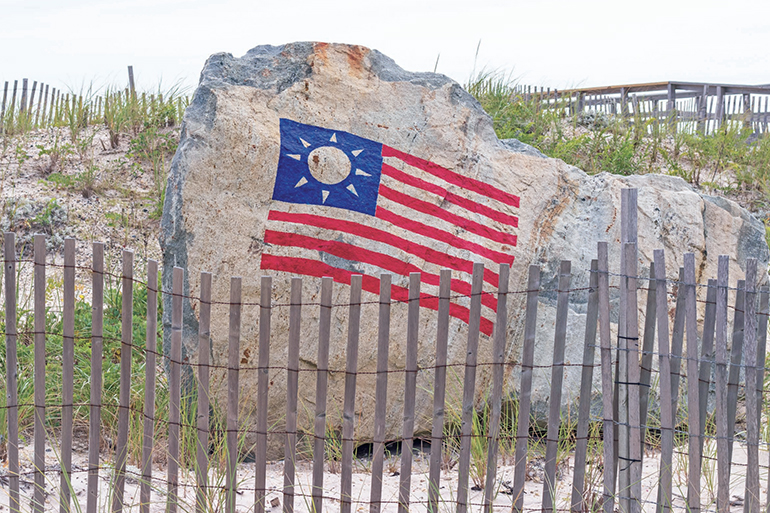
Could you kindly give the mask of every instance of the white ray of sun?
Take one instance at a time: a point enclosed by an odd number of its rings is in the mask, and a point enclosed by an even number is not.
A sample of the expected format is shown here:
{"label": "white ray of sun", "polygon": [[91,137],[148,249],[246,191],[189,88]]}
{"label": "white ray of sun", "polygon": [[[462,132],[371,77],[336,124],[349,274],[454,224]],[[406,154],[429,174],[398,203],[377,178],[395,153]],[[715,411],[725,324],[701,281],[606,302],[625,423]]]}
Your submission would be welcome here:
{"label": "white ray of sun", "polygon": [[299,138],[304,147],[306,148],[310,146],[310,143],[301,138]]}
{"label": "white ray of sun", "polygon": [[364,150],[362,149],[357,149],[359,150],[354,150],[350,152],[356,157]]}
{"label": "white ray of sun", "polygon": [[336,133],[335,133],[331,136],[330,141],[331,142],[337,142]]}
{"label": "white ray of sun", "polygon": [[353,194],[358,197],[359,196],[353,184],[349,184],[346,188],[348,190]]}
{"label": "white ray of sun", "polygon": [[295,186],[295,188],[301,187],[302,186],[309,182],[308,181],[305,177],[301,177],[300,179]]}
{"label": "white ray of sun", "polygon": [[330,193],[328,190],[322,190],[323,202],[324,203],[325,203]]}
{"label": "white ray of sun", "polygon": [[372,175],[360,169],[356,169],[355,174],[358,176],[364,176],[369,177]]}
{"label": "white ray of sun", "polygon": [[297,154],[288,154],[285,156],[287,156],[296,160],[299,161],[301,160],[301,156]]}

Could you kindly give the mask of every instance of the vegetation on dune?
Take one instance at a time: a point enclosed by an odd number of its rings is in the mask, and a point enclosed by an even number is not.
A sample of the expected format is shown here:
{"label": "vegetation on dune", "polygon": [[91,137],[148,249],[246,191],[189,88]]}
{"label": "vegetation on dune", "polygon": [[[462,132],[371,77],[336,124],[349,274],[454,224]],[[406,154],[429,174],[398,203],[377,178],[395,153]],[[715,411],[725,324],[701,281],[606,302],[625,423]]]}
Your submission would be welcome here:
{"label": "vegetation on dune", "polygon": [[762,213],[770,200],[770,137],[767,133],[756,135],[741,123],[726,123],[712,134],[704,135],[696,130],[672,130],[667,118],[642,120],[637,116],[624,117],[593,111],[570,115],[567,103],[563,100],[547,105],[536,96],[517,92],[516,83],[495,73],[482,73],[465,86],[493,119],[495,131],[500,139],[515,138],[536,148],[548,156],[558,158],[591,174],[605,172],[623,175],[658,173],[680,176],[695,186],[724,193],[748,193],[748,208]]}

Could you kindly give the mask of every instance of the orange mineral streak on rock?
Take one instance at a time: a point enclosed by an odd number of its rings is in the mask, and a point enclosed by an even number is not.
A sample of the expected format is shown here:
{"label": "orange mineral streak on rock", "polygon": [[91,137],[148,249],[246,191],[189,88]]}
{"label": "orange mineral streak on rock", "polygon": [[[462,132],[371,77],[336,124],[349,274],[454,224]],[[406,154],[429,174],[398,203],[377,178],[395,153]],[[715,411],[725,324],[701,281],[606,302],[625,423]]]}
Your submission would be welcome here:
{"label": "orange mineral streak on rock", "polygon": [[323,64],[327,63],[328,59],[328,53],[329,43],[318,42],[313,45],[314,58],[313,61],[315,61],[315,59],[319,59]]}
{"label": "orange mineral streak on rock", "polygon": [[365,72],[364,59],[368,54],[370,50],[367,48],[357,45],[353,46],[350,46],[347,53],[348,61],[350,67],[349,74],[351,75],[360,76]]}

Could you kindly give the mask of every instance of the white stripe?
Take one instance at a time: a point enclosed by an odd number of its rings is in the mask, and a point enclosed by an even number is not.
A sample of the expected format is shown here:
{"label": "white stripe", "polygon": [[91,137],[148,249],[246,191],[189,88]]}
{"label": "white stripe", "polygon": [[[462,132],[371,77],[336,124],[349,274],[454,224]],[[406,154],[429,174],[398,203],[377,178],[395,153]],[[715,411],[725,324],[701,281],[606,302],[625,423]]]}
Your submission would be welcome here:
{"label": "white stripe", "polygon": [[448,191],[495,210],[513,216],[518,216],[518,209],[510,205],[491,198],[485,195],[471,191],[445,181],[417,167],[408,164],[395,157],[384,157],[383,162],[414,177],[442,187]]}
{"label": "white stripe", "polygon": [[[390,188],[409,196],[436,206],[447,212],[468,220],[504,233],[514,235],[516,229],[510,225],[501,223],[479,213],[473,212],[446,200],[441,196],[407,184],[383,174],[381,178],[381,183]],[[467,195],[458,191],[451,191],[466,198]],[[381,195],[379,204],[386,199]],[[420,216],[426,217],[429,215],[424,213],[419,213]]]}
{"label": "white stripe", "polygon": [[[371,227],[450,256],[464,259],[473,262],[481,262],[487,267],[497,272],[498,267],[497,263],[480,255],[464,249],[460,249],[453,246],[393,225],[387,222],[368,215],[343,209],[314,205],[291,204],[273,201],[272,210],[295,213],[311,214],[329,218],[337,218]],[[466,233],[451,224],[436,219],[433,227],[447,231],[463,239],[467,239]],[[400,205],[380,200],[387,209],[410,219],[415,219],[420,213],[409,214],[410,210],[405,213]],[[511,248],[485,240],[483,246],[508,254],[512,254]],[[268,229],[275,221],[268,221]],[[510,248],[505,251],[500,251],[504,248]],[[409,259],[416,259],[414,255]]]}
{"label": "white stripe", "polygon": [[[263,252],[275,257],[288,257],[309,259],[322,262],[333,267],[343,269],[358,274],[362,274],[378,278],[383,273],[392,274],[392,284],[407,289],[409,285],[409,275],[401,275],[374,265],[346,260],[327,254],[319,255],[319,251],[287,246],[271,246]],[[452,291],[450,294],[452,302],[464,307],[470,308],[471,297]],[[421,293],[437,297],[440,287],[423,282],[421,284]],[[482,304],[481,315],[494,322],[495,313],[492,309]],[[482,289],[486,292],[496,292],[496,289],[486,283]],[[465,274],[458,276],[457,271],[453,271],[453,277],[468,281]]]}

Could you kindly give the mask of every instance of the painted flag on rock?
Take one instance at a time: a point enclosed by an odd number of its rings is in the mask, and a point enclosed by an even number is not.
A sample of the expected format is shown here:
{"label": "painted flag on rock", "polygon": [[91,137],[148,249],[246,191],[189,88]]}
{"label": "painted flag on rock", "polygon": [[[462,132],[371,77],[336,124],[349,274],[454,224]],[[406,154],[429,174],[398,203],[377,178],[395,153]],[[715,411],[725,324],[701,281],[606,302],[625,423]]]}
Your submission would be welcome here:
{"label": "painted flag on rock", "polygon": [[[451,288],[454,296],[470,296],[473,262],[485,263],[484,282],[495,289],[498,285],[497,265],[513,262],[512,250],[518,240],[513,232],[518,225],[518,218],[510,212],[519,207],[519,198],[483,182],[463,175],[374,141],[348,133],[280,119],[281,147],[274,189],[264,239],[266,246],[261,258],[261,269],[311,276],[332,276],[335,281],[349,284],[351,275],[362,274],[364,291],[379,293],[379,275],[384,272],[393,274],[392,299],[407,300],[409,272],[422,272],[421,306],[436,310],[440,268],[453,269]],[[491,336],[497,301],[493,294],[482,294],[481,332]],[[467,323],[469,319],[468,301],[452,301],[450,315]]]}

